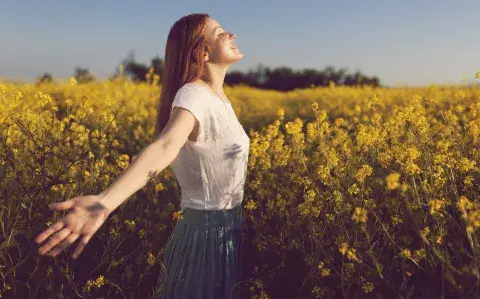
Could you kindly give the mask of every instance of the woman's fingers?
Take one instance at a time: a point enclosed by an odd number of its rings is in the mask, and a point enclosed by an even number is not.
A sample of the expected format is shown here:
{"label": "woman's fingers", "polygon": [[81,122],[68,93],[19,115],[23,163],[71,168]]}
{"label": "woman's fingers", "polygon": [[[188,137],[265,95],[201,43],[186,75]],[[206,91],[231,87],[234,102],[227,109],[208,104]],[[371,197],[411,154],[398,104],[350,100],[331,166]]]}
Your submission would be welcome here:
{"label": "woman's fingers", "polygon": [[75,259],[79,256],[85,247],[87,243],[88,243],[92,236],[93,235],[84,235],[77,246],[75,251],[72,255],[72,258]]}
{"label": "woman's fingers", "polygon": [[52,203],[47,206],[52,210],[59,210],[57,211],[66,210],[72,208],[74,204],[74,200],[67,200],[65,201],[56,203]]}
{"label": "woman's fingers", "polygon": [[35,242],[38,244],[42,242],[46,239],[52,234],[64,227],[63,219],[59,221],[45,230],[40,234],[36,237]]}
{"label": "woman's fingers", "polygon": [[67,237],[71,232],[72,231],[68,228],[66,227],[63,229],[50,239],[46,244],[41,247],[40,246],[39,253],[42,255],[46,253],[57,244]]}
{"label": "woman's fingers", "polygon": [[67,236],[64,240],[49,253],[50,256],[54,257],[60,253],[69,246],[73,243],[74,243],[76,239],[80,236],[78,233],[72,232],[71,234]]}

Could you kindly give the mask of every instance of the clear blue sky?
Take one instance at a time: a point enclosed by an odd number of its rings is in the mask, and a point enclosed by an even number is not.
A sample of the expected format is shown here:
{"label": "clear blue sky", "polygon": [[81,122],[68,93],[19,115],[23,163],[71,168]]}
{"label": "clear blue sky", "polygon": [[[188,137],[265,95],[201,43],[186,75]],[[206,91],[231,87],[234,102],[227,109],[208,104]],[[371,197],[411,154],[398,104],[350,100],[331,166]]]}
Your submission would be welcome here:
{"label": "clear blue sky", "polygon": [[65,78],[72,75],[76,66],[87,68],[99,78],[107,78],[130,50],[134,50],[136,61],[147,64],[156,54],[163,58],[168,31],[175,21],[184,15],[200,12],[208,13],[229,31],[237,35],[237,45],[244,54],[244,59],[229,69],[245,71],[262,63],[268,67],[288,66],[295,69],[312,68],[322,69],[329,64],[336,68],[347,67],[351,73],[358,69],[364,74],[378,76],[383,84],[390,85],[404,84],[413,85],[424,85],[434,83],[460,83],[473,80],[474,74],[480,70],[480,0],[422,0],[395,1],[381,0],[350,1],[250,0],[226,1],[128,1],[98,0],[58,1],[9,0],[2,1],[0,13],[0,76],[31,81],[44,72],[51,72],[55,78]]}

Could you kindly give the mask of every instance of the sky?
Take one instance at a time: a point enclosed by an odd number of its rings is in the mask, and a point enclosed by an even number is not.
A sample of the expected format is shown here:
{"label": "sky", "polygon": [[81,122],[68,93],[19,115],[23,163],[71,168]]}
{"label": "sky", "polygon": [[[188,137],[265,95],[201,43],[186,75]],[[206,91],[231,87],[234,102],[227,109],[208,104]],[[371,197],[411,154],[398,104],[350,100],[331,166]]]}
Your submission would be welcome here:
{"label": "sky", "polygon": [[377,76],[383,86],[419,86],[432,84],[469,83],[480,68],[480,0],[418,0],[310,1],[300,0],[182,1],[148,1],[94,0],[62,1],[5,0],[1,2],[0,19],[0,76],[16,80],[32,81],[46,71],[56,78],[67,78],[73,75],[75,67],[87,68],[100,79],[107,78],[132,50],[138,63],[148,64],[155,55],[163,58],[168,32],[176,20],[191,13],[207,13],[221,24],[225,30],[236,34],[236,44],[244,55],[243,59],[230,67],[229,71],[255,69],[259,63],[271,68],[284,66],[299,70],[306,68],[322,69],[330,65],[336,69],[347,68],[349,74],[358,70],[368,76]]}

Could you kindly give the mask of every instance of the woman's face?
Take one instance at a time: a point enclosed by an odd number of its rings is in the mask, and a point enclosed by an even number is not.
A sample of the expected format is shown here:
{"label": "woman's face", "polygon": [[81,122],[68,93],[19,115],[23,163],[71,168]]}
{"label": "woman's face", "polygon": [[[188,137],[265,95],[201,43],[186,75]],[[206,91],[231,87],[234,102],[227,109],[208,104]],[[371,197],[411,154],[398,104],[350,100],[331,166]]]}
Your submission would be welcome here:
{"label": "woman's face", "polygon": [[206,26],[205,28],[207,41],[211,48],[211,52],[206,55],[205,60],[211,63],[227,64],[228,65],[235,63],[243,58],[243,53],[236,47],[235,42],[235,34],[225,31],[217,21],[212,18],[207,18]]}

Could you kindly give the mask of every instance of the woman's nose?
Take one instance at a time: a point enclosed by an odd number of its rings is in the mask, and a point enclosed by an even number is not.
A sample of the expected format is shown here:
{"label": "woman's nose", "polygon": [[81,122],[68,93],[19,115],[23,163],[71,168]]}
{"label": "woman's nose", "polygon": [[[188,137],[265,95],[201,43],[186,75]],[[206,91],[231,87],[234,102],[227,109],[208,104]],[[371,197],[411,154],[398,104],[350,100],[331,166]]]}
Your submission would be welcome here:
{"label": "woman's nose", "polygon": [[236,35],[234,33],[230,33],[230,38],[236,38]]}

